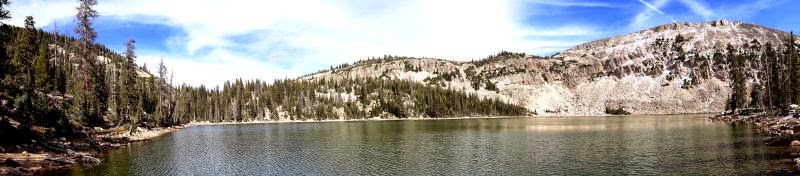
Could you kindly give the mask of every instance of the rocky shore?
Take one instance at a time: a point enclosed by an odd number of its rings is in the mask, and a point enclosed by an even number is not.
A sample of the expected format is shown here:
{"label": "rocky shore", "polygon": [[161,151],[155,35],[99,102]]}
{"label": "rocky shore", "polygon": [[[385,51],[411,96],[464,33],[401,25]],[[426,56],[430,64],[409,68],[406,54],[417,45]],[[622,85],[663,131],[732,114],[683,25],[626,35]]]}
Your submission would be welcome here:
{"label": "rocky shore", "polygon": [[788,154],[787,158],[795,158],[786,162],[793,163],[796,170],[788,174],[783,173],[774,175],[795,175],[800,174],[800,119],[793,115],[781,116],[775,116],[767,115],[763,113],[741,114],[723,114],[708,118],[713,121],[721,121],[736,124],[752,125],[757,129],[758,133],[764,136],[763,140],[766,145],[776,147],[784,147]]}
{"label": "rocky shore", "polygon": [[33,140],[26,144],[20,144],[12,146],[0,146],[0,175],[39,175],[48,173],[59,170],[77,166],[94,165],[101,163],[100,155],[110,150],[127,146],[129,144],[148,140],[162,135],[192,125],[189,125],[162,128],[153,128],[149,129],[143,128],[130,129],[121,127],[108,129],[97,128],[93,129],[85,129],[84,136],[71,139],[61,137],[47,141],[37,141]]}
{"label": "rocky shore", "polygon": [[719,115],[709,118],[713,121],[721,121],[738,124],[752,125],[757,128],[758,132],[765,137],[764,142],[770,146],[784,146],[795,145],[800,146],[800,118],[796,118],[790,115],[788,116],[770,116],[763,113],[754,113],[745,115],[741,114],[727,114]]}

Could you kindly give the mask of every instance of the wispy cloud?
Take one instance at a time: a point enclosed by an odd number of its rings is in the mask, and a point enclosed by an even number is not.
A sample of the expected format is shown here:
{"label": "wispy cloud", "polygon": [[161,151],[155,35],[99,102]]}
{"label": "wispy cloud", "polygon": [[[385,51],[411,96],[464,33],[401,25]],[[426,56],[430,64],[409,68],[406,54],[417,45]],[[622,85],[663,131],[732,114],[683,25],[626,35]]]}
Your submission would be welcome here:
{"label": "wispy cloud", "polygon": [[712,10],[707,7],[707,5],[702,2],[695,0],[678,0],[696,14],[702,16],[704,20],[707,20],[711,18],[714,14]]}
{"label": "wispy cloud", "polygon": [[655,15],[654,13],[656,13],[668,17],[672,22],[676,22],[676,20],[671,16],[662,11],[660,8],[667,4],[670,0],[657,0],[653,3],[652,4],[643,0],[638,0],[639,2],[643,4],[646,8],[635,16],[633,24],[637,26],[638,26]]}
{"label": "wispy cloud", "polygon": [[[780,4],[784,4],[787,0],[763,0],[745,1],[741,3],[720,3],[713,7],[710,7],[707,2],[700,0],[676,0],[681,5],[676,8],[686,8],[692,13],[681,16],[681,20],[696,19],[708,20],[722,18],[728,18],[742,20],[746,19],[761,12],[766,9],[774,7]],[[673,16],[667,13],[664,9],[665,6],[674,1],[670,0],[654,0],[649,2],[646,0],[638,0],[644,7],[632,20],[628,27],[630,29],[640,29],[665,22],[664,20],[656,20],[652,19],[657,15],[661,15],[673,22],[677,21]]]}

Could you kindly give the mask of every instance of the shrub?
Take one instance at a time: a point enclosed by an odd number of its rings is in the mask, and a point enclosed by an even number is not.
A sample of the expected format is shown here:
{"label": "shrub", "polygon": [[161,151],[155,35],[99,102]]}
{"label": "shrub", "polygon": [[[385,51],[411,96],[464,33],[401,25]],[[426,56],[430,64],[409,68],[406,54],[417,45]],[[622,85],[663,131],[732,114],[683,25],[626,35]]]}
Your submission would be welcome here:
{"label": "shrub", "polygon": [[629,115],[631,114],[622,107],[620,107],[614,108],[606,107],[605,112],[606,114],[615,115]]}
{"label": "shrub", "polygon": [[497,89],[496,84],[490,81],[487,81],[486,84],[486,89],[492,91],[498,91],[498,87]]}

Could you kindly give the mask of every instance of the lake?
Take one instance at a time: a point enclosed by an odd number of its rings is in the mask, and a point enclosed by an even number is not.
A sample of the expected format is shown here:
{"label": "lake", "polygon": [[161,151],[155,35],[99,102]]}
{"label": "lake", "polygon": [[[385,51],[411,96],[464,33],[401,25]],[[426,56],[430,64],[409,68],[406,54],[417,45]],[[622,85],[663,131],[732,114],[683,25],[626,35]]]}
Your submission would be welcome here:
{"label": "lake", "polygon": [[103,158],[104,162],[98,166],[76,168],[66,173],[74,175],[330,175],[630,175],[751,175],[792,168],[792,163],[787,163],[788,153],[782,149],[765,147],[752,127],[706,121],[707,115],[675,115],[671,116],[519,118],[436,120],[417,120],[225,125],[211,125],[190,127],[155,139],[110,152]]}

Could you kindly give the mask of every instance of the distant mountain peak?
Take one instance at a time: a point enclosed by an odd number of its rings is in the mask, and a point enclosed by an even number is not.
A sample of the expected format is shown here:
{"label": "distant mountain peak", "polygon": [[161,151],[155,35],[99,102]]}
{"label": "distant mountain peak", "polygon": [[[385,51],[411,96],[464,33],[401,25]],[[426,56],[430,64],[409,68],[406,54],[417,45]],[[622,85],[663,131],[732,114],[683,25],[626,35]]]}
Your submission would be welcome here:
{"label": "distant mountain peak", "polygon": [[708,55],[717,50],[722,50],[728,44],[739,45],[756,40],[763,44],[769,42],[775,44],[781,43],[790,33],[754,24],[723,19],[705,22],[681,22],[666,24],[636,32],[628,33],[579,45],[553,56],[558,57],[582,61],[588,61],[593,60],[602,61],[615,58],[625,58],[634,59],[639,58],[648,59],[652,58],[654,50],[653,44],[661,40],[680,40],[680,47],[688,53],[698,53],[702,55]]}

